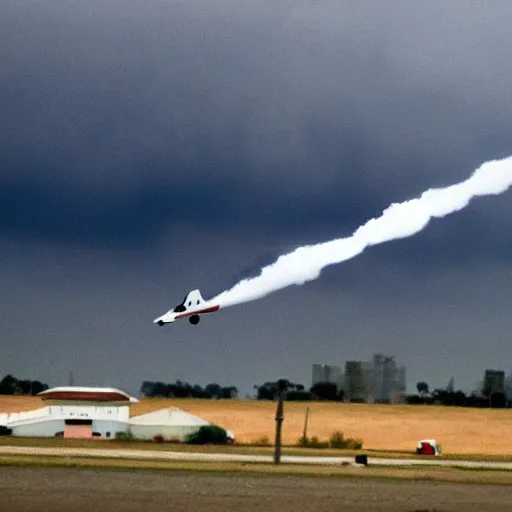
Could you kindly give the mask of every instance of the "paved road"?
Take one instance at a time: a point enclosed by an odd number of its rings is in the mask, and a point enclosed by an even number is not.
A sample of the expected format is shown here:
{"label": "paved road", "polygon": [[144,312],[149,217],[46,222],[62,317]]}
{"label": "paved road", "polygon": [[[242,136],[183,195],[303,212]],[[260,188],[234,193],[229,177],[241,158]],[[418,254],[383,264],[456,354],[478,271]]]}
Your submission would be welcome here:
{"label": "paved road", "polygon": [[[214,462],[256,462],[269,463],[273,461],[272,456],[262,455],[235,454],[223,453],[199,453],[147,450],[114,449],[75,448],[0,446],[0,454],[23,455],[39,455],[73,457],[88,457],[134,459],[148,460]],[[448,460],[440,458],[424,460],[418,459],[397,459],[368,457],[368,465],[403,466],[455,466],[473,468],[482,468],[508,470],[512,470],[512,462],[494,462],[480,461]],[[328,457],[290,456],[284,455],[281,459],[283,463],[298,464],[331,465],[340,465],[344,463],[354,463],[354,457]]]}

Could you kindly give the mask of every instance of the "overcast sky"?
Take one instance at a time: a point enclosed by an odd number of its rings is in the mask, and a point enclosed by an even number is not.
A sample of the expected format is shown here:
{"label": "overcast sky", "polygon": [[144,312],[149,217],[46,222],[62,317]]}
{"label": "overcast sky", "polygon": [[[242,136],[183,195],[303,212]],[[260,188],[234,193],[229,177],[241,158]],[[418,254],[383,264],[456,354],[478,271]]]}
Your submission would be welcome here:
{"label": "overcast sky", "polygon": [[147,0],[22,0],[0,2],[0,376],[10,372],[20,378],[37,378],[53,386],[68,384],[70,370],[79,385],[111,385],[136,394],[143,380],[217,382],[251,392],[253,385],[284,377],[310,386],[312,364],[367,360],[375,353],[391,355],[406,366],[409,393],[420,379],[440,388],[453,376],[456,388],[471,391],[488,368],[512,371],[510,336],[512,329],[512,193],[475,200],[468,208],[445,219],[432,221],[425,231],[411,238],[373,247],[354,260],[326,269],[316,281],[204,317],[197,327],[183,322],[160,328],[151,321],[176,305],[190,289],[200,288],[207,299],[296,247],[348,235],[391,203],[410,199],[428,188],[448,185],[467,178],[483,161],[512,155],[512,12],[509,2],[381,1]]}

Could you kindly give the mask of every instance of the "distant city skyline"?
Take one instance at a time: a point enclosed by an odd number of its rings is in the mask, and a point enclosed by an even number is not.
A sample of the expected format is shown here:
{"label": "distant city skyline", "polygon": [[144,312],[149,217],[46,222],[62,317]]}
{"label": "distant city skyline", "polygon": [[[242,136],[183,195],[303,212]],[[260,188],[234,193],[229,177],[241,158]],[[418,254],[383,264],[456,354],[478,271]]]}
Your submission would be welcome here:
{"label": "distant city skyline", "polygon": [[[412,387],[407,387],[406,369],[403,365],[397,366],[394,357],[380,354],[374,354],[371,361],[346,361],[344,366],[345,374],[339,365],[320,363],[312,363],[310,380],[293,381],[294,383],[303,385],[308,389],[321,382],[336,383],[338,391],[347,387],[346,372],[348,363],[356,373],[361,375],[355,379],[364,379],[356,385],[362,386],[363,397],[370,397],[372,401],[386,401],[387,397],[383,392],[379,397],[375,390],[384,388],[390,384],[385,382],[384,369],[381,365],[380,375],[372,373],[376,367],[388,361],[393,363],[391,367],[392,371],[388,376],[398,386],[397,390],[408,395],[417,394],[417,382],[426,382],[431,392],[437,389],[448,389],[453,387],[453,391],[462,391],[468,395],[472,393],[481,394],[485,390],[491,393],[504,393],[508,398],[512,398],[512,372],[507,374],[504,370],[486,369],[474,378],[475,384],[470,390],[462,389],[456,382],[453,377],[446,377],[444,383],[436,383],[425,381],[416,381]],[[205,386],[214,382],[223,386],[235,386],[238,390],[238,398],[255,398],[254,385],[264,384],[263,380],[251,386],[244,383],[239,387],[233,383],[221,381],[214,381],[202,382],[198,379],[181,379],[170,377],[163,382],[170,384],[180,380],[191,385]],[[49,384],[53,380],[43,378],[41,382],[51,387],[72,386],[76,385],[83,386],[102,387],[98,384],[86,381],[76,383],[74,371],[70,371],[68,375],[68,381]],[[30,375],[21,376],[11,372],[2,372],[0,368],[0,381],[8,375],[12,375],[20,380],[32,379]],[[134,396],[141,396],[140,389],[142,382],[140,384],[128,386],[125,390],[130,392]],[[265,381],[276,381],[287,376],[276,376]]]}
{"label": "distant city skyline", "polygon": [[358,401],[384,403],[403,402],[407,392],[406,385],[406,369],[403,365],[397,366],[394,356],[387,356],[380,354],[374,354],[371,361],[345,361],[344,373],[338,365],[312,364],[312,386],[323,382],[336,384],[338,391],[343,388],[345,401]]}

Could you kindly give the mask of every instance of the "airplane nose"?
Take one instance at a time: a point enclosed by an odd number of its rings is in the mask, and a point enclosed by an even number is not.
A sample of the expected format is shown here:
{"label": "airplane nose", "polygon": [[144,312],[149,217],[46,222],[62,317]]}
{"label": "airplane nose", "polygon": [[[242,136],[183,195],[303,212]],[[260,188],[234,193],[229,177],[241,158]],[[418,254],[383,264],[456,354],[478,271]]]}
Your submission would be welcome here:
{"label": "airplane nose", "polygon": [[156,323],[160,326],[163,326],[164,324],[165,323],[161,320],[160,320]]}

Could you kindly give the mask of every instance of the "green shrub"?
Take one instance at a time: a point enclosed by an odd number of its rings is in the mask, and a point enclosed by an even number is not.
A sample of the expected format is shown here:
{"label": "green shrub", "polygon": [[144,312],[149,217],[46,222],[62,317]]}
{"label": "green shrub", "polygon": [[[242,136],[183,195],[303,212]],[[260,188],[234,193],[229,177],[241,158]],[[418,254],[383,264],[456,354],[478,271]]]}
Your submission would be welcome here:
{"label": "green shrub", "polygon": [[335,449],[350,449],[354,450],[361,449],[363,445],[362,439],[358,438],[349,438],[345,439],[344,434],[340,431],[335,431],[331,436],[329,440],[329,447]]}
{"label": "green shrub", "polygon": [[0,436],[10,436],[12,433],[12,429],[10,429],[4,426],[0,426]]}
{"label": "green shrub", "polygon": [[362,448],[363,446],[363,440],[359,438],[349,438],[345,440],[345,444],[347,449],[358,450]]}
{"label": "green shrub", "polygon": [[329,447],[329,443],[326,441],[320,441],[318,437],[317,436],[313,436],[310,440],[308,446],[309,448],[324,449]]}
{"label": "green shrub", "polygon": [[322,449],[330,447],[328,442],[320,441],[318,437],[314,436],[310,438],[302,436],[297,442],[297,446],[307,448],[311,448]]}
{"label": "green shrub", "polygon": [[130,429],[127,431],[120,431],[116,432],[115,436],[115,440],[119,441],[123,441],[127,442],[131,441],[135,441],[135,437]]}
{"label": "green shrub", "polygon": [[357,450],[362,448],[364,442],[359,438],[349,438],[345,439],[343,433],[339,431],[335,431],[330,437],[329,441],[320,441],[318,437],[314,436],[310,438],[302,436],[297,442],[297,447],[324,449],[322,448],[343,449],[348,449]]}
{"label": "green shrub", "polygon": [[297,442],[297,446],[300,447],[307,447],[309,443],[309,438],[306,436],[302,436]]}
{"label": "green shrub", "polygon": [[218,426],[214,425],[206,425],[202,426],[195,432],[188,434],[185,439],[185,443],[190,444],[227,444],[228,438],[226,430]]}
{"label": "green shrub", "polygon": [[342,449],[346,447],[346,442],[344,438],[344,434],[340,431],[336,431],[330,436],[329,443],[329,447],[331,448],[338,449]]}

